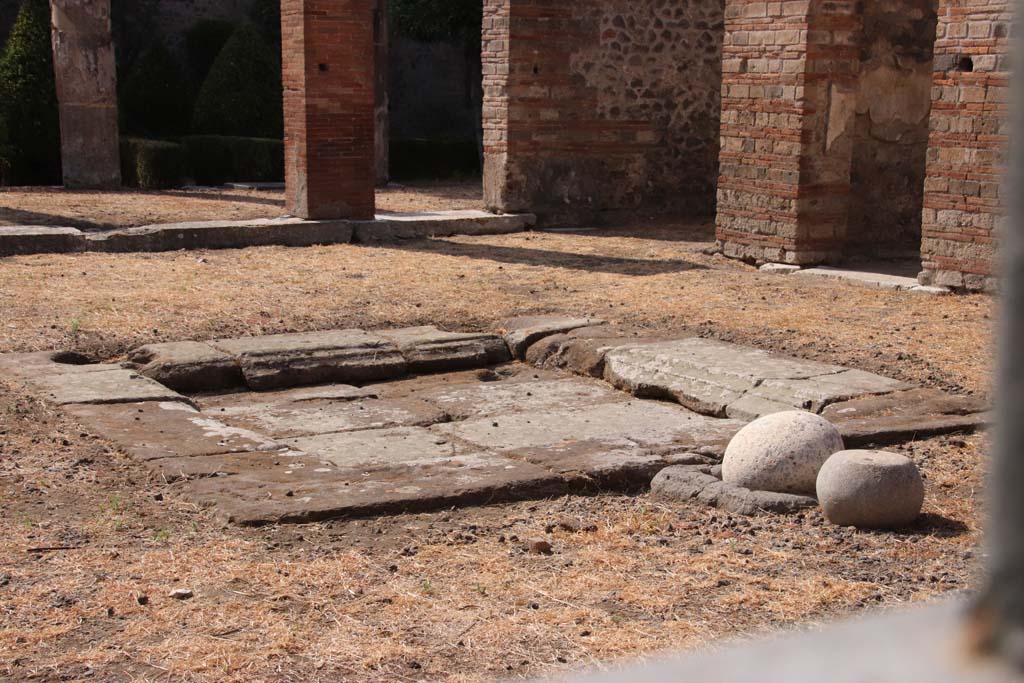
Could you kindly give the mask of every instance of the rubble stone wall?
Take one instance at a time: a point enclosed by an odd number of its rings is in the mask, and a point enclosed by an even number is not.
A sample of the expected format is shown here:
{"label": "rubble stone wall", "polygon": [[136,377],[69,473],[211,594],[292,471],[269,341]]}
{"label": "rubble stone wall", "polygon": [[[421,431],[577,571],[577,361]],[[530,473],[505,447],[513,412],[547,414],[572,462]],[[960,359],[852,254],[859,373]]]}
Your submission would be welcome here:
{"label": "rubble stone wall", "polygon": [[714,210],[714,190],[717,173],[722,31],[722,0],[697,0],[688,4],[654,0],[582,0],[571,3],[553,0],[489,0],[485,3],[484,46],[485,195],[491,209],[530,210],[552,219],[578,217],[606,210],[644,207],[679,208],[708,215]]}

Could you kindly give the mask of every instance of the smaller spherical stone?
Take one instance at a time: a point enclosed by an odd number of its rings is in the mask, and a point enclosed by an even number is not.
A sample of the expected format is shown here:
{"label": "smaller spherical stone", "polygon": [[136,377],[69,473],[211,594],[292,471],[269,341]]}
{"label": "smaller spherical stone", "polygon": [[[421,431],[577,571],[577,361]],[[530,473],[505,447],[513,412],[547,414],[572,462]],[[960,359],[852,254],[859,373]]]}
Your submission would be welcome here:
{"label": "smaller spherical stone", "polygon": [[803,411],[786,411],[765,416],[750,423],[736,434],[727,447],[722,467],[722,479],[727,483],[753,490],[798,494],[813,494],[819,470],[824,462],[834,453],[844,448],[841,435],[837,428],[823,417]]}
{"label": "smaller spherical stone", "polygon": [[822,467],[817,480],[817,496],[827,519],[836,525],[864,528],[889,528],[909,525],[920,515],[924,500],[924,485],[919,470],[911,460],[899,454],[883,451],[852,450],[835,453]]}

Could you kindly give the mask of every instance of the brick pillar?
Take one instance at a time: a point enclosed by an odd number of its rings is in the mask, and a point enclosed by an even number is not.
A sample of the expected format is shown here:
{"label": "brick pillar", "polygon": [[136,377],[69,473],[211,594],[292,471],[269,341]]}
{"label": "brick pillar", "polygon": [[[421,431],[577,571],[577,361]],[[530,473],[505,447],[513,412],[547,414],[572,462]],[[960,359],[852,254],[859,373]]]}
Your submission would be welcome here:
{"label": "brick pillar", "polygon": [[293,215],[311,219],[351,218],[372,219],[374,215],[375,153],[375,81],[374,0],[282,0],[282,34],[285,124],[286,210]]}
{"label": "brick pillar", "polygon": [[510,0],[484,0],[482,35],[483,112],[482,116],[484,153],[483,174],[484,197],[486,206],[491,210],[504,211],[509,209],[508,130],[510,53],[509,44],[511,22],[510,17]]}
{"label": "brick pillar", "polygon": [[375,136],[376,182],[378,186],[386,185],[390,180],[389,167],[389,63],[390,56],[389,46],[388,0],[377,0],[377,7],[375,12],[376,74],[375,109]]}
{"label": "brick pillar", "polygon": [[60,112],[61,146],[64,186],[75,188],[116,188],[121,184],[120,168],[115,59],[111,34],[110,0],[51,0],[53,49],[56,86]]}
{"label": "brick pillar", "polygon": [[931,121],[922,222],[922,282],[975,290],[995,290],[998,258],[997,234],[1004,217],[1001,187],[1006,165],[1008,115],[1010,27],[1013,21],[1011,4],[1004,0],[941,0],[939,5]]}
{"label": "brick pillar", "polygon": [[787,0],[779,3],[760,0],[727,0],[723,67],[722,136],[717,225],[717,237],[726,255],[749,260],[808,264],[838,259],[845,239],[859,55],[860,18],[854,0]]}

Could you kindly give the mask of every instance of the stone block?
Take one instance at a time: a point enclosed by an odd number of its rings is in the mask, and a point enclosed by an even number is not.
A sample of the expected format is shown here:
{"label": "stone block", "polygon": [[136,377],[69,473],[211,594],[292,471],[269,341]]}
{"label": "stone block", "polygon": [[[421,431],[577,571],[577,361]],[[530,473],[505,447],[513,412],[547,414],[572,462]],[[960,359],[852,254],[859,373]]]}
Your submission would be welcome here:
{"label": "stone block", "polygon": [[150,402],[97,405],[82,404],[65,406],[65,411],[82,423],[87,430],[116,444],[138,460],[149,461],[164,458],[188,458],[229,453],[274,451],[282,449],[281,445],[262,435],[251,431],[228,426],[181,402],[154,401]]}
{"label": "stone block", "polygon": [[352,329],[219,340],[210,343],[213,347],[236,358],[249,388],[260,391],[332,382],[349,383],[363,383],[398,377],[406,372],[406,361],[394,343],[378,335]]}
{"label": "stone block", "polygon": [[604,321],[594,318],[584,318],[555,315],[545,315],[514,318],[504,321],[501,325],[505,340],[514,358],[523,359],[528,348],[541,339],[550,335],[561,334],[580,328],[602,324]]}
{"label": "stone block", "polygon": [[182,402],[192,404],[191,400],[148,378],[142,376],[133,371],[124,369],[44,375],[33,378],[29,381],[39,389],[46,400],[59,405],[82,403],[103,404],[157,401]]}
{"label": "stone block", "polygon": [[380,331],[376,333],[395,344],[405,359],[408,371],[412,373],[442,372],[494,365],[510,361],[511,357],[507,346],[501,336],[479,333],[458,333],[442,331],[433,326]]}
{"label": "stone block", "polygon": [[0,226],[0,257],[45,253],[60,253],[75,252],[84,250],[86,245],[84,233],[77,229],[69,227],[15,226]]}
{"label": "stone block", "polygon": [[241,371],[235,359],[205,343],[195,342],[170,342],[142,346],[129,354],[129,360],[139,373],[177,391],[188,393],[193,392],[205,392],[222,390],[245,385]]}

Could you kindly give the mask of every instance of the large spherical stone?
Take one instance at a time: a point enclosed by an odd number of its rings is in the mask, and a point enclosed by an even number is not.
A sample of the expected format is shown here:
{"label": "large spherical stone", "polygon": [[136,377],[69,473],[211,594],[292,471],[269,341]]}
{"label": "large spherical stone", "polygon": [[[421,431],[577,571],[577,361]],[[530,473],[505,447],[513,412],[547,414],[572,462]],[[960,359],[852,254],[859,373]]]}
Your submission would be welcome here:
{"label": "large spherical stone", "polygon": [[834,453],[843,449],[844,445],[838,429],[827,420],[817,415],[801,411],[788,411],[769,415],[753,421],[738,432],[727,447],[722,468],[723,481],[748,489],[797,494],[813,494],[819,470],[826,460]]}
{"label": "large spherical stone", "polygon": [[827,519],[836,525],[869,528],[884,528],[904,526],[914,521],[920,514],[924,499],[924,488],[921,475],[912,461],[902,455],[883,451],[852,450],[835,453],[824,465],[819,473],[816,486],[818,498]]}

